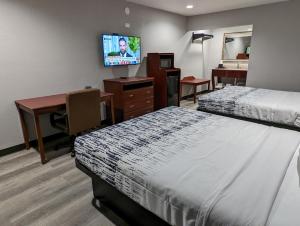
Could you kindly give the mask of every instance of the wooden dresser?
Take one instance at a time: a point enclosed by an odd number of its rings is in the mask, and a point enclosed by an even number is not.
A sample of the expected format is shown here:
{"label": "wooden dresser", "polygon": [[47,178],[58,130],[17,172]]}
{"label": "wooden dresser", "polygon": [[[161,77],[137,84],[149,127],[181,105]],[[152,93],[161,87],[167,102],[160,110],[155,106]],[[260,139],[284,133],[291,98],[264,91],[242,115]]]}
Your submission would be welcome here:
{"label": "wooden dresser", "polygon": [[117,122],[121,122],[127,120],[152,112],[154,109],[154,101],[153,78],[141,77],[131,77],[127,78],[110,79],[104,80],[104,85],[106,92],[114,93],[115,113]]}

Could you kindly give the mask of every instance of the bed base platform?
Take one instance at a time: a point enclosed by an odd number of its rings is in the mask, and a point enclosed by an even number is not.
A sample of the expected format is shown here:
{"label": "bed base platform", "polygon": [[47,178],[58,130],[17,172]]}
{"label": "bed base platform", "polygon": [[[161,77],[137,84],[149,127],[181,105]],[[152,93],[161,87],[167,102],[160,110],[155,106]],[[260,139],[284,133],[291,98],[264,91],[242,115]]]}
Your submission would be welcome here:
{"label": "bed base platform", "polygon": [[86,167],[77,160],[75,160],[76,164],[76,167],[86,174],[91,177],[92,181],[93,190],[94,196],[92,203],[95,208],[101,212],[101,209],[99,204],[103,204],[111,210],[129,225],[136,226],[171,226],[169,224],[131,199],[122,193],[105,181],[98,176]]}
{"label": "bed base platform", "polygon": [[228,117],[240,120],[251,122],[268,126],[270,126],[285,129],[291,130],[295,131],[300,132],[300,128],[286,125],[272,122],[264,121],[261,120],[248,118],[240,116],[233,115],[224,113],[217,112],[205,110],[197,108],[198,111],[200,111],[208,113],[217,115],[222,116]]}

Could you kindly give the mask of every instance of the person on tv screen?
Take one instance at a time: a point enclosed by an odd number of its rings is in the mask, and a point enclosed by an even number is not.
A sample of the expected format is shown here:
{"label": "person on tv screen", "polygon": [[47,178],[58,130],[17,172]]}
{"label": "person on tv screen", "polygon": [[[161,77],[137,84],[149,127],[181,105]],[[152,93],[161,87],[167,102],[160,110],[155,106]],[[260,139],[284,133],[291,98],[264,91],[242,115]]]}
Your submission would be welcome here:
{"label": "person on tv screen", "polygon": [[120,51],[119,53],[121,57],[132,57],[127,51],[127,40],[126,42],[125,38],[120,38],[119,41],[119,47]]}

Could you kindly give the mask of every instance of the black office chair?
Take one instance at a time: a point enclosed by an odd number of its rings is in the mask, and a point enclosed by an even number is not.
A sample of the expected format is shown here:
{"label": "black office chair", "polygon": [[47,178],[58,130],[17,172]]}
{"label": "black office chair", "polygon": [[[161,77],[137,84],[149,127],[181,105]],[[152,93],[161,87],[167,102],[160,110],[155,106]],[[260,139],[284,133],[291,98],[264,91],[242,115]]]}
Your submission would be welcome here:
{"label": "black office chair", "polygon": [[53,127],[58,129],[69,135],[71,139],[71,156],[75,157],[74,146],[75,137],[83,133],[99,127],[101,124],[100,101],[100,90],[96,89],[86,89],[81,91],[72,92],[66,95],[66,113],[55,112],[50,115],[50,122]]}

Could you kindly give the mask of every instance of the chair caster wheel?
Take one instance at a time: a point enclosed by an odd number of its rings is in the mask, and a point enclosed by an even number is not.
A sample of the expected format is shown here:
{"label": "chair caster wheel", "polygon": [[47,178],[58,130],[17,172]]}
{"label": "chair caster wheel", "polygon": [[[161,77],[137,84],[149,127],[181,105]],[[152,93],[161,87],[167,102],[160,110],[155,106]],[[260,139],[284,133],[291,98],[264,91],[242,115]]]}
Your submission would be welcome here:
{"label": "chair caster wheel", "polygon": [[75,152],[71,152],[71,157],[75,158],[73,157],[75,157]]}

